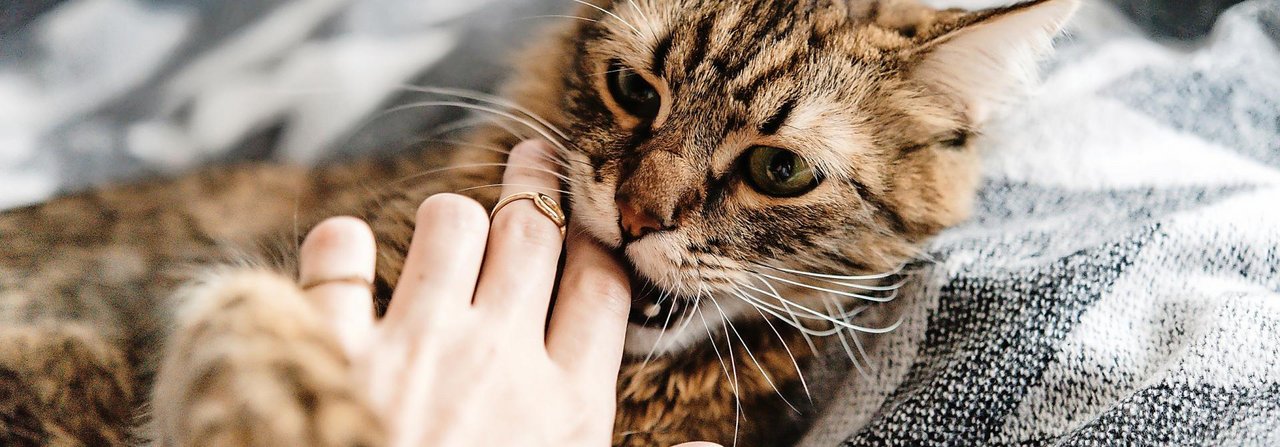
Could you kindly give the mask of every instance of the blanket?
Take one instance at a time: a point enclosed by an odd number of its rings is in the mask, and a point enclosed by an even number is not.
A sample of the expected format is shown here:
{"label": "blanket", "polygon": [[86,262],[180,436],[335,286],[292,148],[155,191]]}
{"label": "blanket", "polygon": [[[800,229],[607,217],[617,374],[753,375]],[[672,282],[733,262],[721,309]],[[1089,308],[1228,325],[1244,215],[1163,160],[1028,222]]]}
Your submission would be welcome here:
{"label": "blanket", "polygon": [[[1199,37],[1227,1],[1204,1],[1199,7],[1152,9],[1157,0],[1087,4],[1045,68],[1045,85],[1027,103],[1003,117],[980,138],[988,176],[972,220],[932,241],[901,297],[902,326],[872,342],[858,369],[814,373],[832,380],[814,388],[828,404],[801,445],[1280,445],[1280,102],[1280,0],[1248,0],[1225,11],[1207,36]],[[301,164],[403,148],[427,131],[461,116],[457,110],[429,109],[380,116],[382,110],[422,98],[402,87],[414,84],[490,90],[505,70],[499,62],[538,22],[568,6],[568,0],[264,0],[225,2],[201,0],[19,0],[6,2],[0,24],[0,210],[106,182],[177,173],[202,164],[262,159]]]}
{"label": "blanket", "polygon": [[1048,68],[1042,91],[984,135],[986,179],[973,220],[940,236],[929,248],[930,260],[915,275],[903,324],[869,351],[867,373],[851,373],[803,446],[1014,445],[1114,446],[1125,445],[1280,446],[1280,51],[1280,0],[1250,0],[1227,10],[1206,40],[1176,47],[1154,43],[1107,8],[1086,6]]}

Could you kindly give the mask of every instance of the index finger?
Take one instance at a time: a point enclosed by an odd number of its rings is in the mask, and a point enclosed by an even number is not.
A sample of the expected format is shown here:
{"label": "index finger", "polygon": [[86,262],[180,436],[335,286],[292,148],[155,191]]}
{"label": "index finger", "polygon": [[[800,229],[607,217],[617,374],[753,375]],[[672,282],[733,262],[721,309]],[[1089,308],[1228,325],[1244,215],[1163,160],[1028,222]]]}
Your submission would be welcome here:
{"label": "index finger", "polygon": [[607,251],[577,229],[571,227],[567,245],[567,258],[558,293],[549,323],[547,335],[547,351],[552,360],[582,377],[593,382],[605,381],[609,384],[615,384],[621,362],[631,300],[629,280],[622,266]]}

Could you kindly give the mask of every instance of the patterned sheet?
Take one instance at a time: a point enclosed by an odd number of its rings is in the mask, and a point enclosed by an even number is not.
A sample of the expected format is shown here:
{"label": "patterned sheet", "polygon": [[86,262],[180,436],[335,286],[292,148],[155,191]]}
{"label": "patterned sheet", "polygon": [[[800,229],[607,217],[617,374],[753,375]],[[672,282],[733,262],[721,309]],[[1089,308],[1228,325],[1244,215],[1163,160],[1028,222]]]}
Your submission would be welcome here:
{"label": "patterned sheet", "polygon": [[[1087,5],[1047,68],[1044,91],[983,136],[989,175],[974,220],[937,238],[906,294],[904,325],[873,344],[864,373],[845,373],[828,388],[830,403],[803,445],[1033,444],[1094,445],[1280,445],[1280,81],[1280,0],[1250,0],[1227,10],[1207,39],[1165,42],[1148,35],[1185,36],[1228,0],[1139,17],[1140,23],[1179,18],[1166,28],[1140,29],[1117,11],[1153,4],[1150,0]],[[0,31],[0,209],[104,182],[172,173],[206,163],[237,159],[269,159],[303,164],[330,157],[394,150],[460,114],[456,110],[423,108],[381,117],[377,112],[421,97],[403,89],[409,83],[489,89],[505,70],[495,61],[540,20],[527,17],[559,12],[569,0],[265,0],[226,2],[200,0],[42,0],[30,3],[53,8],[18,27],[7,13]]]}
{"label": "patterned sheet", "polygon": [[1102,7],[1086,8],[1047,74],[1043,92],[986,134],[988,178],[973,221],[944,234],[930,248],[932,260],[916,277],[904,324],[869,353],[872,369],[866,374],[851,374],[803,445],[1045,445],[1090,446],[1153,445],[1280,446],[1280,165],[1280,0],[1251,0],[1228,9],[1209,38],[1191,47],[1173,48],[1155,44]]}

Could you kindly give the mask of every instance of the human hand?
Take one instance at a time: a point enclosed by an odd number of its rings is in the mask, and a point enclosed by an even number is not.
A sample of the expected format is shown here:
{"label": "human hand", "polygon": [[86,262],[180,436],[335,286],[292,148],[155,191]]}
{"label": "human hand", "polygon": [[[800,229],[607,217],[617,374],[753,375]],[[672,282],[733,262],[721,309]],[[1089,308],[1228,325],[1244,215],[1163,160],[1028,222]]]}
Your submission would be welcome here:
{"label": "human hand", "polygon": [[[556,304],[548,322],[547,315],[561,244],[559,229],[527,200],[512,202],[496,214],[492,226],[480,205],[461,196],[439,195],[428,199],[419,209],[414,240],[387,315],[382,321],[374,321],[370,292],[360,283],[372,279],[375,252],[373,236],[364,222],[351,218],[333,218],[316,227],[302,247],[300,272],[303,284],[320,282],[307,293],[325,313],[353,362],[357,381],[388,425],[395,446],[440,445],[516,445],[605,446],[610,444],[615,407],[615,390],[630,299],[625,272],[608,253],[580,233],[570,232],[567,258]],[[502,195],[532,190],[558,198],[545,143],[529,142],[513,148]],[[323,281],[327,278],[362,278],[362,281]],[[709,447],[710,443],[688,443],[680,447]]]}
{"label": "human hand", "polygon": [[[351,218],[334,218],[316,227],[302,247],[300,276],[303,283],[321,282],[307,293],[326,313],[353,362],[356,379],[387,424],[396,446],[453,445],[605,446],[610,443],[615,406],[614,396],[630,300],[626,274],[610,255],[585,237],[569,236],[567,260],[554,311],[547,317],[563,240],[559,228],[527,200],[514,201],[495,214],[492,224],[481,205],[462,196],[443,194],[426,199],[417,213],[417,226],[400,281],[384,319],[375,322],[369,290],[349,281],[322,282],[326,278],[374,278],[374,238],[365,223]],[[527,142],[513,149],[502,195],[537,190],[558,199],[556,178],[541,170],[552,170],[545,143]]]}

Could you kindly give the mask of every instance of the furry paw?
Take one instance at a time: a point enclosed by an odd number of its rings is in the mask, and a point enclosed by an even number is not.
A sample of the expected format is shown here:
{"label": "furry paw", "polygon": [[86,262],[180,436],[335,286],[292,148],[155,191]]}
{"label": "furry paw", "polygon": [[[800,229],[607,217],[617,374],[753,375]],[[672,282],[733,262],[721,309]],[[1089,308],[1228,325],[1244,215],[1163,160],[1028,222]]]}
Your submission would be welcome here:
{"label": "furry paw", "polygon": [[158,446],[212,446],[231,445],[254,446],[372,446],[385,444],[380,423],[352,386],[347,360],[333,336],[327,332],[317,312],[309,305],[293,281],[270,273],[238,271],[218,274],[187,290],[177,332],[172,336],[156,383],[153,413]]}

